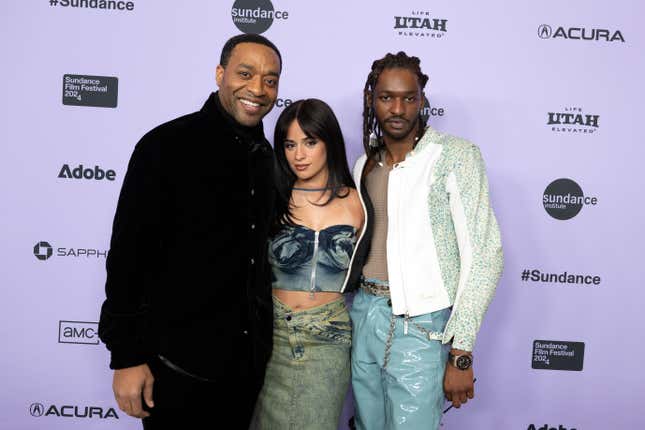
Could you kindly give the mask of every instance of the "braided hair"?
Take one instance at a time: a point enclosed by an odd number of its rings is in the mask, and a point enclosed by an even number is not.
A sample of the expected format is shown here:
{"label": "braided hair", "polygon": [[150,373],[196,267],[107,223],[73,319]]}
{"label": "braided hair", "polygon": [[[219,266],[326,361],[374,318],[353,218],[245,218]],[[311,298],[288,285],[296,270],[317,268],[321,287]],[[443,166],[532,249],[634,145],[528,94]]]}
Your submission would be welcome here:
{"label": "braided hair", "polygon": [[[388,53],[382,58],[373,62],[370,73],[368,75],[364,89],[363,108],[363,144],[366,154],[370,157],[375,155],[383,148],[382,133],[372,106],[375,87],[381,72],[386,69],[400,68],[407,69],[414,73],[417,77],[422,95],[426,84],[429,78],[421,71],[419,58],[415,56],[408,56],[405,52],[401,51],[396,54]],[[427,121],[427,117],[425,121],[419,111],[418,123],[417,140],[423,135]],[[377,135],[378,146],[375,148],[369,146],[369,137],[372,131]]]}

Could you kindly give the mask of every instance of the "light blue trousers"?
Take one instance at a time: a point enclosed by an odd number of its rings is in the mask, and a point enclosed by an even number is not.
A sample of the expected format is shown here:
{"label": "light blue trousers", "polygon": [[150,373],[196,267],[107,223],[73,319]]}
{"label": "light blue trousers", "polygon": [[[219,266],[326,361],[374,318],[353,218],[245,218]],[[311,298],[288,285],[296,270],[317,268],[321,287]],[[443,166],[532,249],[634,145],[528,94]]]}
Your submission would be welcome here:
{"label": "light blue trousers", "polygon": [[351,361],[352,381],[356,411],[356,425],[358,430],[421,429],[433,430],[439,428],[444,402],[443,382],[449,347],[436,340],[430,340],[412,321],[429,331],[443,332],[450,314],[450,308],[411,318],[405,335],[403,317],[396,317],[391,346],[385,366],[387,340],[389,336],[392,313],[387,297],[378,297],[360,290],[355,297],[350,313],[353,326],[352,357]]}

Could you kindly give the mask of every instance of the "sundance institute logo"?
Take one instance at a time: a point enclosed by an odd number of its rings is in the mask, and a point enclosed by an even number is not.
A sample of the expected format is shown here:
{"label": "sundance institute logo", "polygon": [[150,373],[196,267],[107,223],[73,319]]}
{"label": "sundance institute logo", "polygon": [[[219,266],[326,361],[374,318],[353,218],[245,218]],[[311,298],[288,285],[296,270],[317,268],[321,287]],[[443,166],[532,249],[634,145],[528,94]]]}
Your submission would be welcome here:
{"label": "sundance institute logo", "polygon": [[539,38],[544,39],[562,39],[579,40],[596,41],[615,42],[617,41],[625,43],[624,38],[620,30],[611,31],[606,29],[589,28],[579,27],[570,27],[566,28],[561,26],[555,29],[551,26],[547,24],[543,24],[538,27],[537,33]]}
{"label": "sundance institute logo", "polygon": [[293,103],[293,100],[288,98],[283,99],[278,97],[274,103],[274,106],[278,108],[285,108],[289,106]]}
{"label": "sundance institute logo", "polygon": [[420,114],[422,119],[425,124],[432,117],[443,117],[445,114],[445,109],[442,107],[431,106],[426,96],[424,94],[424,106],[421,110]]}
{"label": "sundance institute logo", "polygon": [[270,28],[273,23],[274,19],[288,19],[288,11],[275,11],[273,6],[270,0],[235,0],[231,13],[232,19],[237,28],[244,33],[261,34]]}
{"label": "sundance institute logo", "polygon": [[584,205],[596,205],[599,200],[595,197],[584,196],[582,189],[575,181],[567,178],[560,178],[550,183],[545,190],[543,196],[543,204],[546,211],[551,217],[560,220],[567,220],[576,216],[581,210]]}

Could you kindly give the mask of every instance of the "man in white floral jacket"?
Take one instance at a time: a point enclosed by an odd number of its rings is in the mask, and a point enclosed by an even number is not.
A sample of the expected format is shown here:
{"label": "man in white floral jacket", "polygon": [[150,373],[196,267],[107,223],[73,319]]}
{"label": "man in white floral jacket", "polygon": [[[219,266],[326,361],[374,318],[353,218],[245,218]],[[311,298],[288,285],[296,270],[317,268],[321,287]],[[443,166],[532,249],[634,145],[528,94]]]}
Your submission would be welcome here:
{"label": "man in white floral jacket", "polygon": [[445,397],[457,408],[474,397],[472,351],[477,333],[502,271],[503,261],[499,229],[489,201],[488,183],[479,149],[465,140],[443,134],[427,127],[421,113],[424,106],[423,90],[429,78],[420,70],[419,59],[400,52],[375,61],[366,83],[364,97],[364,143],[366,154],[355,163],[354,174],[365,209],[366,225],[357,245],[357,253],[367,256],[363,267],[352,267],[352,272],[361,271],[360,284],[351,312],[353,322],[352,381],[356,406],[357,429],[438,429]]}

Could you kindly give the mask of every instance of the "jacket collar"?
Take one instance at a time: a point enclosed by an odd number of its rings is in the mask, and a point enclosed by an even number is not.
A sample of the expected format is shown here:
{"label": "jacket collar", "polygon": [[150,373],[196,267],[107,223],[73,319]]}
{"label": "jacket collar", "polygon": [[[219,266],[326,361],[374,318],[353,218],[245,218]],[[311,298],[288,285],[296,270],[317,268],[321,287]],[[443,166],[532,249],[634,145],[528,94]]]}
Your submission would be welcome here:
{"label": "jacket collar", "polygon": [[423,135],[414,149],[410,152],[406,158],[406,160],[415,156],[424,151],[430,144],[434,143],[438,143],[441,134],[429,126],[427,126],[425,131]]}
{"label": "jacket collar", "polygon": [[428,126],[427,126],[423,135],[413,150],[408,153],[403,161],[399,164],[401,167],[406,166],[411,166],[419,162],[424,162],[428,157],[422,155],[432,156],[431,154],[435,153],[440,148],[432,145],[440,144],[442,134]]}
{"label": "jacket collar", "polygon": [[226,123],[231,127],[234,133],[246,140],[257,141],[264,141],[265,139],[262,120],[255,126],[251,127],[245,126],[237,122],[223,107],[219,98],[219,92],[212,92],[200,111],[211,119],[219,119],[223,118]]}

